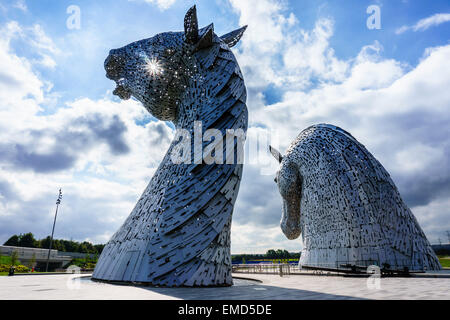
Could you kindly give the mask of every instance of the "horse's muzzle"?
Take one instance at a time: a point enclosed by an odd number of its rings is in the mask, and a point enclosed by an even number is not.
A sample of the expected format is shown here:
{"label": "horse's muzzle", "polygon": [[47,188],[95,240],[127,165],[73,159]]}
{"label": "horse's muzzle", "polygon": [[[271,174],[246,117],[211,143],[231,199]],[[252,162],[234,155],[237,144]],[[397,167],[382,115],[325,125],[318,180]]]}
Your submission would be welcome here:
{"label": "horse's muzzle", "polygon": [[115,81],[117,86],[113,92],[113,94],[124,100],[128,100],[131,96],[131,92],[125,84],[127,82],[123,78],[124,73],[125,69],[125,58],[116,50],[111,50],[110,53],[106,59],[104,64],[106,72],[106,77],[111,80]]}
{"label": "horse's muzzle", "polygon": [[115,53],[114,54],[112,49],[111,52],[106,59],[104,63],[104,65],[106,72],[106,77],[111,80],[117,81],[118,80],[122,77],[125,67],[125,59],[122,55]]}

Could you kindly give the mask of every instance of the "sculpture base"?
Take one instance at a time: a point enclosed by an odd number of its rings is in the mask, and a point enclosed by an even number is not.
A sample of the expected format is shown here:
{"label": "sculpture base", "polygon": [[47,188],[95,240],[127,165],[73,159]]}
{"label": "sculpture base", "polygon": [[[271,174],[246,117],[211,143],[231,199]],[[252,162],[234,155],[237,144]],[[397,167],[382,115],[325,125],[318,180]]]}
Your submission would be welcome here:
{"label": "sculpture base", "polygon": [[234,285],[234,283],[228,284],[206,285],[198,285],[188,286],[184,285],[178,286],[167,286],[158,284],[154,284],[150,282],[141,282],[125,281],[109,280],[99,279],[92,277],[91,276],[91,280],[95,282],[113,284],[127,286],[142,286],[158,288],[211,288],[230,287]]}

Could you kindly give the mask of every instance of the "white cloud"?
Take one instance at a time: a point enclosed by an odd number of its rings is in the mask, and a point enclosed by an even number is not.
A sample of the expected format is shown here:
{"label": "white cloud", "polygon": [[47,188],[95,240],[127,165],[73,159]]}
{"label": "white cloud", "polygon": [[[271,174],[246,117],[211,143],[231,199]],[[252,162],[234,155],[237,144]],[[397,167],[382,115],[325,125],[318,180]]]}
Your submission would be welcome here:
{"label": "white cloud", "polygon": [[239,224],[233,223],[232,227],[231,242],[231,249],[233,254],[240,254],[244,253],[249,254],[257,254],[266,253],[268,249],[283,249],[292,252],[297,252],[301,250],[302,245],[301,240],[293,241],[286,240],[279,227],[266,227],[256,226],[249,224]]}
{"label": "white cloud", "polygon": [[[316,81],[342,81],[347,73],[349,66],[348,62],[340,60],[336,57],[333,49],[329,47],[329,40],[333,34],[333,19],[326,17],[319,18],[316,22],[313,30],[302,29],[296,16],[288,12],[283,1],[256,0],[244,1],[230,0],[234,10],[240,15],[239,24],[244,25],[248,24],[248,28],[241,42],[241,50],[235,54],[246,76],[247,86],[250,90],[261,91],[269,85],[274,85],[278,90],[287,88],[298,90],[305,89],[312,85],[311,81],[314,77]],[[264,96],[250,96],[249,104],[253,108],[262,107]]]}
{"label": "white cloud", "polygon": [[20,10],[26,12],[27,10],[27,6],[25,2],[25,0],[16,0],[12,6],[12,7]]}
{"label": "white cloud", "polygon": [[16,115],[4,113],[14,108],[18,116],[23,119],[28,117],[29,113],[36,113],[41,108],[28,97],[31,97],[39,103],[43,101],[43,89],[44,83],[36,76],[32,70],[32,64],[25,59],[19,57],[11,52],[10,47],[10,42],[11,38],[19,35],[22,30],[17,23],[12,22],[0,29],[3,36],[0,40],[0,81],[2,84],[0,92],[0,99],[2,103],[0,122],[7,124],[11,121],[15,121]]}
{"label": "white cloud", "polygon": [[1,44],[5,47],[9,48],[11,39],[22,42],[26,46],[32,48],[39,58],[33,60],[36,63],[49,68],[54,68],[56,64],[54,57],[60,54],[60,51],[49,37],[45,33],[40,25],[36,24],[31,27],[26,27],[20,26],[16,21],[12,21],[1,27],[0,31],[2,34]]}
{"label": "white cloud", "polygon": [[424,31],[430,28],[430,27],[437,26],[443,23],[450,21],[450,13],[438,13],[426,18],[419,20],[415,25],[409,26],[403,26],[399,28],[396,30],[396,34],[401,34],[409,30],[413,30],[415,32],[420,31]]}
{"label": "white cloud", "polygon": [[165,10],[171,7],[176,1],[177,0],[128,0],[131,1],[143,1],[143,2],[155,5],[161,10]]}

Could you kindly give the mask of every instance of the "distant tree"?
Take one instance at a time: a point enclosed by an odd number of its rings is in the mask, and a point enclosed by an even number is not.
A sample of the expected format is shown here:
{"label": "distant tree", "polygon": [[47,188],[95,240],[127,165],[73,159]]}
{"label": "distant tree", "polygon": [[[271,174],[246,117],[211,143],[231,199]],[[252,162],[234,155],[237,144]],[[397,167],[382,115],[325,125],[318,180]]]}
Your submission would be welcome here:
{"label": "distant tree", "polygon": [[78,242],[74,242],[73,247],[74,248],[72,252],[80,252],[80,244]]}
{"label": "distant tree", "polygon": [[276,251],[272,249],[266,252],[266,254],[244,254],[232,255],[232,259],[233,263],[242,263],[242,261],[259,260],[268,260],[277,261],[284,260],[286,263],[288,259],[299,259],[300,257],[300,252],[295,253],[291,253],[286,250],[278,250]]}
{"label": "distant tree", "polygon": [[86,249],[84,250],[87,250],[81,253],[95,253],[96,251],[93,246],[92,243],[85,241],[80,245],[84,245]]}
{"label": "distant tree", "polygon": [[282,259],[284,255],[284,254],[283,250],[279,249],[276,251],[276,259]]}
{"label": "distant tree", "polygon": [[50,246],[50,241],[51,237],[49,236],[46,237],[46,238],[39,240],[39,247],[44,249],[48,249]]}
{"label": "distant tree", "polygon": [[271,259],[275,259],[277,255],[276,251],[272,249],[268,250],[265,256],[267,257],[265,258]]}
{"label": "distant tree", "polygon": [[69,241],[66,240],[64,244],[65,246],[65,250],[68,252],[79,252],[79,248],[80,244],[77,242],[71,240]]}
{"label": "distant tree", "polygon": [[76,252],[78,246],[77,246],[76,242],[72,241],[73,240],[67,241],[69,240],[64,240],[62,241],[63,243],[65,252]]}
{"label": "distant tree", "polygon": [[19,236],[19,247],[22,247],[33,248],[37,247],[38,242],[37,241],[34,237],[34,236],[31,232]]}
{"label": "distant tree", "polygon": [[[75,241],[69,240],[53,239],[52,246],[53,249],[63,252],[67,252],[86,253],[94,255],[100,255],[102,252],[105,246],[104,244],[98,244],[94,245],[87,241],[80,243]],[[4,244],[6,246],[10,246],[38,248],[48,249],[50,244],[50,236],[39,240],[35,240],[33,233],[28,233],[21,235],[14,235],[9,238]]]}
{"label": "distant tree", "polygon": [[101,254],[105,246],[104,244],[97,244],[99,245],[94,245],[94,249],[95,249],[97,254]]}
{"label": "distant tree", "polygon": [[293,259],[299,259],[301,254],[299,253],[301,252],[297,252],[293,253],[290,253],[290,258]]}
{"label": "distant tree", "polygon": [[77,252],[82,253],[87,253],[88,251],[88,249],[86,245],[84,244],[86,243],[82,243],[79,247]]}
{"label": "distant tree", "polygon": [[17,246],[15,247],[19,246],[19,236],[15,235],[14,235],[8,239],[4,244],[6,246]]}
{"label": "distant tree", "polygon": [[57,251],[65,252],[65,249],[64,244],[62,240],[55,240],[54,245],[54,249],[59,250]]}

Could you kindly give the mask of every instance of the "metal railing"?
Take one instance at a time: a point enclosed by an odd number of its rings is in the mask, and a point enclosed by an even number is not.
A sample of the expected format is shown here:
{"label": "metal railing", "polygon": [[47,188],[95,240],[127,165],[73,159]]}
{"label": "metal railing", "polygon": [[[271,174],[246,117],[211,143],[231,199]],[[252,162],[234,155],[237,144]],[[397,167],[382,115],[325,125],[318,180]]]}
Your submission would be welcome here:
{"label": "metal railing", "polygon": [[300,273],[300,269],[299,269],[298,265],[294,265],[285,263],[287,264],[241,264],[232,266],[232,273],[263,274],[273,274],[283,276],[288,276],[296,273]]}
{"label": "metal railing", "polygon": [[288,276],[292,274],[324,274],[328,275],[337,274],[367,274],[370,266],[377,266],[379,267],[382,274],[406,274],[420,272],[424,272],[424,267],[418,263],[411,271],[408,267],[409,260],[397,260],[395,265],[393,266],[385,264],[379,266],[378,261],[366,259],[368,260],[346,261],[337,261],[336,264],[316,264],[313,266],[307,266],[299,267],[298,264],[279,263],[241,264],[232,265],[232,272],[235,273],[260,274],[271,274],[283,276]]}

